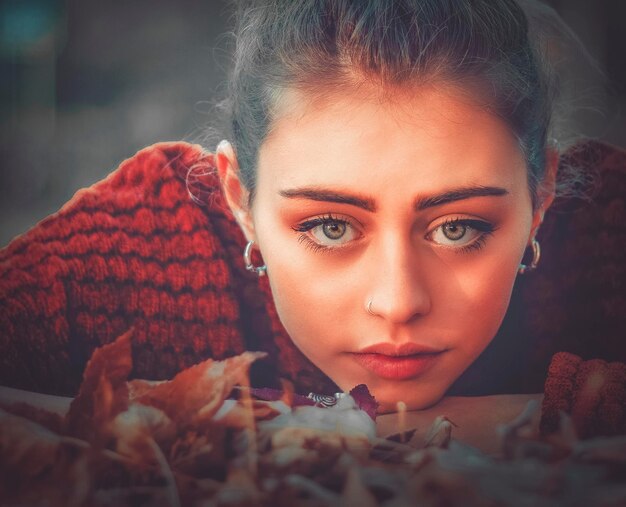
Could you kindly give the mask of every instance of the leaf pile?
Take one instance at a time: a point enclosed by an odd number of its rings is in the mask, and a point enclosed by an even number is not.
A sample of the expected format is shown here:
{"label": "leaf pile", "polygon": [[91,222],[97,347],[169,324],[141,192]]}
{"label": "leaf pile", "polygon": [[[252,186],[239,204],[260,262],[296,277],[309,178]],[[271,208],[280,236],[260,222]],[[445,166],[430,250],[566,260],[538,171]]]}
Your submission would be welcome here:
{"label": "leaf pile", "polygon": [[383,439],[376,437],[375,402],[364,385],[354,389],[333,407],[293,406],[293,392],[271,402],[254,399],[248,385],[249,366],[266,354],[252,351],[221,361],[208,360],[187,369],[168,381],[127,380],[132,368],[130,333],[95,351],[85,371],[83,382],[65,417],[20,403],[0,408],[0,505],[42,506],[172,506],[360,506],[497,506],[626,505],[626,437],[578,441],[564,417],[561,433],[549,441],[534,441],[523,436],[533,407],[501,430],[504,459],[495,459],[450,439],[453,426],[444,416],[435,420],[425,443],[418,448],[402,443],[411,440],[412,432]]}

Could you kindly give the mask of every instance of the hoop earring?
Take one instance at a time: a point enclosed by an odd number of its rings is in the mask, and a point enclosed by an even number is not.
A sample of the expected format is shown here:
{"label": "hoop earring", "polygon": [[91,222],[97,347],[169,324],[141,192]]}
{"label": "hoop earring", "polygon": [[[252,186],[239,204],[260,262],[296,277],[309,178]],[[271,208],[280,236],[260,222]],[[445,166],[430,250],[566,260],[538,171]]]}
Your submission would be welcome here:
{"label": "hoop earring", "polygon": [[255,242],[251,240],[246,245],[243,255],[246,270],[254,272],[259,276],[265,276],[267,269],[266,265],[258,266],[253,266],[251,258],[252,248]]}
{"label": "hoop earring", "polygon": [[531,242],[531,245],[533,253],[533,257],[530,265],[520,264],[518,270],[518,274],[524,274],[527,272],[534,270],[537,266],[539,262],[541,256],[541,252],[539,243],[534,237]]}

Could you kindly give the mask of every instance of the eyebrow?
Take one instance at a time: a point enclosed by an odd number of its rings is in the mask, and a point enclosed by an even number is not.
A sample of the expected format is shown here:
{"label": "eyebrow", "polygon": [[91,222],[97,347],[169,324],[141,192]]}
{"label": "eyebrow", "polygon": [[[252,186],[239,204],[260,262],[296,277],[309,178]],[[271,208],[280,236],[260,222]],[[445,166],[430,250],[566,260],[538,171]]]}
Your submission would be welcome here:
{"label": "eyebrow", "polygon": [[[306,199],[324,202],[330,202],[355,206],[371,212],[376,212],[376,205],[374,200],[368,197],[321,188],[315,187],[305,187],[301,188],[284,190],[279,191],[280,195],[287,198],[298,199]],[[415,202],[414,207],[416,211],[420,211],[452,202],[458,201],[475,197],[494,196],[503,196],[509,194],[507,190],[501,187],[485,186],[472,186],[453,189],[438,195],[418,198]]]}
{"label": "eyebrow", "polygon": [[343,193],[325,189],[307,187],[298,189],[282,190],[279,192],[281,196],[288,198],[302,198],[316,201],[331,202],[355,206],[366,210],[372,212],[376,211],[376,206],[374,200],[370,198],[358,196],[353,194]]}
{"label": "eyebrow", "polygon": [[475,186],[471,187],[465,187],[448,191],[438,195],[416,199],[415,209],[419,211],[448,203],[476,197],[493,196],[503,196],[509,193],[507,190],[501,187],[485,186]]}

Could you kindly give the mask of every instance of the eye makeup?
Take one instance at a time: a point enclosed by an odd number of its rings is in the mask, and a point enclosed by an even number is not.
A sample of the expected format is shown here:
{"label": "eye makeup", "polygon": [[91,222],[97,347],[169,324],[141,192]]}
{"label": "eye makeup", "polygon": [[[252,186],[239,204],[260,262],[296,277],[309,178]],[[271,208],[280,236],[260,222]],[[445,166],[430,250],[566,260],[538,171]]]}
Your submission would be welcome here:
{"label": "eye makeup", "polygon": [[[463,228],[463,235],[460,239],[464,238],[467,231],[474,231],[479,235],[467,243],[456,246],[452,244],[444,244],[433,241],[440,246],[454,251],[458,253],[469,253],[476,250],[480,250],[485,244],[488,238],[497,228],[489,222],[483,220],[464,218],[456,218],[452,219],[447,219],[441,224],[431,230],[425,237],[433,242],[432,237],[437,230],[444,230],[448,227],[459,227]],[[454,244],[455,240],[446,238]]]}
{"label": "eye makeup", "polygon": [[[343,243],[337,242],[337,245],[323,244],[313,239],[311,232],[319,228],[328,241],[332,243],[336,240],[340,240],[350,231],[356,230],[350,221],[338,217],[331,214],[328,214],[307,220],[291,228],[299,234],[299,241],[304,244],[313,251],[330,250],[337,250],[353,240],[349,240]],[[339,230],[342,234],[334,238],[329,236],[328,233],[336,234]]]}
{"label": "eye makeup", "polygon": [[[426,234],[425,238],[438,246],[452,251],[456,253],[468,253],[479,250],[484,247],[488,238],[497,228],[489,222],[482,220],[466,218],[455,218],[446,220]],[[332,214],[326,214],[306,220],[291,228],[300,235],[298,240],[314,252],[325,251],[334,251],[344,248],[359,237],[341,241],[346,234],[354,233],[356,229],[350,221]],[[477,236],[465,243],[454,247],[455,240],[447,238],[452,244],[445,244],[432,240],[436,231],[456,227],[462,228],[464,234],[459,238],[459,243],[468,233],[473,231]],[[327,244],[315,239],[316,235],[312,231],[323,235]],[[337,237],[330,237],[329,232]]]}

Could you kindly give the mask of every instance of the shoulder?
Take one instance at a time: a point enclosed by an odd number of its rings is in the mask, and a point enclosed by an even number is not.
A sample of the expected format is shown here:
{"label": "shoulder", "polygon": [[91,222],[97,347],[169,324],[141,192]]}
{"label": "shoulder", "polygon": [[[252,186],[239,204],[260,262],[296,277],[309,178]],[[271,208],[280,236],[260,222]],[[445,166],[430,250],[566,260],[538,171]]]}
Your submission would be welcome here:
{"label": "shoulder", "polygon": [[[195,190],[206,193],[219,193],[219,186],[214,166],[214,156],[199,145],[182,142],[160,142],[145,148],[123,162],[104,179],[86,188],[81,189],[58,211],[43,219],[34,227],[14,240],[4,249],[0,251],[0,261],[26,249],[36,249],[41,245],[56,241],[65,241],[78,234],[87,235],[96,230],[106,230],[108,225],[122,221],[125,227],[136,227],[147,232],[161,222],[165,228],[172,215],[184,208],[186,222],[202,213],[192,197]],[[195,174],[203,174],[201,182]]]}
{"label": "shoulder", "polygon": [[[134,350],[137,374],[167,376],[201,357],[222,357],[230,350],[242,351],[243,347],[237,325],[238,303],[233,290],[233,271],[224,240],[233,237],[240,241],[237,225],[224,204],[213,165],[213,156],[198,146],[185,143],[160,143],[144,149],[122,163],[106,178],[76,193],[68,203],[0,251],[0,345],[9,359],[0,360],[0,382],[71,393],[92,350],[135,327]],[[200,192],[213,195],[201,205],[191,197]],[[206,339],[208,330],[212,330],[210,344]]]}

